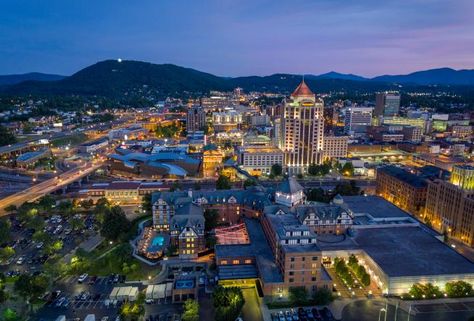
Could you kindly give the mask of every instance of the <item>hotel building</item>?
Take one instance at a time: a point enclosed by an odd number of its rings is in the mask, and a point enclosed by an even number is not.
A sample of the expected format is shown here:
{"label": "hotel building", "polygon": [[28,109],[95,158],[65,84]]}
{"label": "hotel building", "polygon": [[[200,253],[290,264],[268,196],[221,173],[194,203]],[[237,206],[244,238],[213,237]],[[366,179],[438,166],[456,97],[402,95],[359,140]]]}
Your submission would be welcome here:
{"label": "hotel building", "polygon": [[311,91],[303,80],[289,98],[284,101],[284,107],[283,130],[284,132],[283,147],[285,154],[285,163],[289,174],[305,173],[310,164],[321,164],[323,159],[323,139],[324,123],[323,110],[324,102]]}

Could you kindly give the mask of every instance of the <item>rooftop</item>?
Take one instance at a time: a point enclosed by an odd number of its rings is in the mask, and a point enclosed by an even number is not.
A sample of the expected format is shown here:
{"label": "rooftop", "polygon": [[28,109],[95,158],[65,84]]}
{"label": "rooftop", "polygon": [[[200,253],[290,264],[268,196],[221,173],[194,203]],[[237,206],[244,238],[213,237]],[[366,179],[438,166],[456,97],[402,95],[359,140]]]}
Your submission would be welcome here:
{"label": "rooftop", "polygon": [[426,187],[427,185],[426,181],[417,175],[410,172],[394,166],[385,166],[377,169],[378,172],[384,172],[391,176],[395,177],[399,180],[404,182],[414,187],[421,188]]}
{"label": "rooftop", "polygon": [[298,192],[299,191],[303,190],[303,188],[297,181],[294,177],[288,177],[287,179],[283,180],[280,184],[277,189],[278,192],[281,192],[287,194],[294,194]]}
{"label": "rooftop", "polygon": [[474,264],[451,248],[430,234],[426,232],[419,227],[399,227],[395,228],[386,228],[357,230],[355,240],[359,247],[365,251],[383,270],[390,277],[454,274],[470,274],[474,273]]}
{"label": "rooftop", "polygon": [[304,80],[302,80],[302,81],[298,86],[293,92],[291,95],[292,97],[305,96],[314,96],[314,94],[311,90],[306,84]]}
{"label": "rooftop", "polygon": [[242,245],[216,245],[215,249],[216,257],[255,257],[257,264],[257,269],[261,278],[262,278],[264,282],[283,282],[283,278],[279,270],[274,261],[272,251],[267,241],[260,223],[256,220],[252,219],[244,219],[251,243]]}
{"label": "rooftop", "polygon": [[404,219],[411,216],[407,213],[383,198],[378,196],[342,196],[344,203],[347,207],[355,216],[360,215],[367,214],[376,219]]}

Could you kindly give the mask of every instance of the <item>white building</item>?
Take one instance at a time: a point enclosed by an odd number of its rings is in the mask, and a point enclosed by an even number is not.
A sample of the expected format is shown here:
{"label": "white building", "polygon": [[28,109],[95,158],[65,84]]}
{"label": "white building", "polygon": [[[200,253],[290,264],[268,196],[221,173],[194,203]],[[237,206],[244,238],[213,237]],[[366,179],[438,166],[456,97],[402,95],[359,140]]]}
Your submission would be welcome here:
{"label": "white building", "polygon": [[298,183],[294,177],[290,177],[285,180],[280,184],[275,193],[275,203],[281,205],[287,206],[288,207],[292,207],[296,205],[304,203],[306,198],[303,187]]}
{"label": "white building", "polygon": [[246,171],[253,172],[257,172],[261,174],[270,174],[271,168],[274,164],[280,164],[283,168],[284,162],[284,153],[279,149],[275,147],[269,146],[244,146],[239,148],[238,153],[238,162]]}

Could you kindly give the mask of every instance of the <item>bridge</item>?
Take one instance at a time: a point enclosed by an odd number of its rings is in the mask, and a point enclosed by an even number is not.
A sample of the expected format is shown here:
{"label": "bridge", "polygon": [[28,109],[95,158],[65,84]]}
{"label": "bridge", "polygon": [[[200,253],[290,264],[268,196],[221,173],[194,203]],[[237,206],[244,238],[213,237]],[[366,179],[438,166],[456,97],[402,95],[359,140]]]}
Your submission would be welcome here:
{"label": "bridge", "polygon": [[29,202],[34,201],[43,196],[64,188],[73,183],[91,174],[104,165],[102,161],[98,161],[96,162],[87,162],[80,166],[63,173],[62,173],[55,177],[42,182],[35,185],[15,194],[6,197],[0,200],[0,216],[4,216],[8,214],[5,210],[5,208],[12,205],[19,206],[25,202]]}

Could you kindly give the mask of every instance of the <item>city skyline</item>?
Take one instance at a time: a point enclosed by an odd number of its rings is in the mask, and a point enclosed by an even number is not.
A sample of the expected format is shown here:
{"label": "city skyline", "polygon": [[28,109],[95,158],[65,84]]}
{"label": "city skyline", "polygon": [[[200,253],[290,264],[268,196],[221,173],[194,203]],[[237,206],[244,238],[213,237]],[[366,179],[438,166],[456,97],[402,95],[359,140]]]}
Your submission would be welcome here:
{"label": "city skyline", "polygon": [[386,1],[382,4],[371,0],[356,3],[336,1],[301,1],[268,5],[265,1],[252,2],[208,1],[204,3],[156,3],[149,1],[136,5],[106,1],[91,5],[50,1],[46,6],[32,1],[4,4],[0,17],[4,23],[0,35],[0,75],[35,71],[69,75],[86,66],[101,60],[118,58],[148,61],[156,63],[173,63],[223,76],[266,75],[274,73],[319,74],[333,70],[343,73],[352,73],[368,77],[384,74],[400,74],[432,68],[449,67],[456,69],[470,69],[474,64],[473,52],[474,23],[468,19],[474,8],[474,4],[468,1],[458,1],[454,7],[449,1]]}

